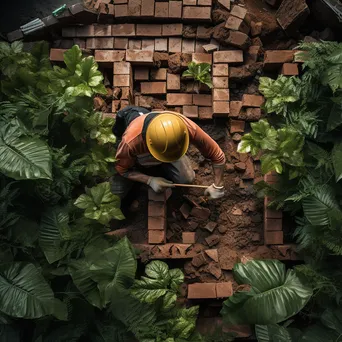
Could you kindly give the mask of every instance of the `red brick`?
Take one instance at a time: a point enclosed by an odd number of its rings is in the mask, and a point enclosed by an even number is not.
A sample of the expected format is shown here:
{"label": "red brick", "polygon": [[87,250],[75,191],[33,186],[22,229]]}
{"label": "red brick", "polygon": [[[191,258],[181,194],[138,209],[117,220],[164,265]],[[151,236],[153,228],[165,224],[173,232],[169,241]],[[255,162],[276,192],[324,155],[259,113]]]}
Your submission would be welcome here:
{"label": "red brick", "polygon": [[113,67],[114,73],[114,74],[119,75],[129,75],[132,73],[131,64],[127,62],[115,62]]}
{"label": "red brick", "polygon": [[241,19],[245,19],[247,13],[247,9],[243,7],[236,5],[231,9],[231,10],[230,14]]}
{"label": "red brick", "polygon": [[148,197],[149,201],[162,202],[164,202],[166,200],[165,193],[157,193],[153,190],[152,189],[148,189]]}
{"label": "red brick", "polygon": [[128,49],[133,50],[140,50],[142,46],[142,40],[140,39],[129,39],[128,44]]}
{"label": "red brick", "polygon": [[200,6],[212,6],[212,0],[198,0],[197,5]]}
{"label": "red brick", "polygon": [[137,24],[136,27],[136,34],[137,36],[150,37],[157,37],[161,36],[162,29],[162,25],[154,24]]}
{"label": "red brick", "polygon": [[264,202],[264,218],[267,219],[282,219],[282,211],[269,208],[268,206],[271,201],[272,200],[268,197],[265,197]]}
{"label": "red brick", "polygon": [[248,50],[246,62],[246,64],[253,64],[257,62],[258,58],[261,48],[260,46],[250,46]]}
{"label": "red brick", "polygon": [[114,75],[113,82],[113,86],[116,87],[129,87],[131,84],[131,76],[129,75]]}
{"label": "red brick", "polygon": [[130,36],[135,36],[135,25],[133,24],[114,24],[116,25],[111,25],[112,29],[111,34],[112,36],[116,37],[125,36],[123,37]]}
{"label": "red brick", "polygon": [[142,0],[141,11],[141,16],[146,17],[154,17],[155,0]]}
{"label": "red brick", "polygon": [[161,217],[166,218],[166,202],[161,202],[149,201],[148,206],[148,216],[151,217]]}
{"label": "red brick", "polygon": [[159,2],[159,1],[155,3],[155,17],[158,18],[168,18],[169,10],[169,6],[168,2]]}
{"label": "red brick", "polygon": [[287,63],[292,63],[294,58],[294,53],[297,51],[291,50],[267,50],[269,51],[265,51],[264,58],[264,65],[266,69],[270,70],[274,70],[277,68],[282,66],[282,64]]}
{"label": "red brick", "polygon": [[195,40],[189,39],[183,39],[182,42],[182,53],[193,53],[195,50]]}
{"label": "red brick", "polygon": [[283,244],[283,231],[267,231],[269,232],[265,232],[264,241],[266,245],[279,245]]}
{"label": "red brick", "polygon": [[227,20],[225,26],[227,29],[232,30],[243,32],[243,33],[248,34],[249,32],[249,28],[243,20],[232,15],[230,15]]}
{"label": "red brick", "polygon": [[214,63],[229,63],[231,64],[236,63],[243,63],[243,51],[241,50],[232,50],[228,51],[215,51],[214,54]]}
{"label": "red brick", "polygon": [[213,101],[229,101],[230,97],[229,93],[229,89],[213,89]]}
{"label": "red brick", "polygon": [[114,49],[121,50],[126,50],[128,47],[128,38],[115,38],[114,45]]}
{"label": "red brick", "polygon": [[230,112],[229,116],[232,117],[239,117],[242,106],[242,102],[240,101],[231,101],[230,104]]}
{"label": "red brick", "polygon": [[244,94],[242,100],[242,106],[245,107],[260,107],[264,102],[264,97],[259,95],[254,95]]}
{"label": "red brick", "polygon": [[183,51],[182,50],[182,38],[169,38],[169,52],[175,53]]}
{"label": "red brick", "polygon": [[120,100],[113,100],[112,103],[112,112],[116,112],[120,110]]}
{"label": "red brick", "polygon": [[159,230],[149,230],[148,233],[148,243],[151,244],[162,244],[166,243],[166,236],[165,231]]}
{"label": "red brick", "polygon": [[94,25],[84,25],[82,26],[77,26],[76,29],[76,37],[90,37],[94,36]]}
{"label": "red brick", "polygon": [[119,4],[121,5],[117,5],[113,6],[115,7],[115,17],[118,18],[123,17],[127,17],[128,15],[128,5],[126,4]]}
{"label": "red brick", "polygon": [[210,258],[216,262],[219,262],[218,253],[217,249],[208,249],[210,250],[205,250],[205,252]]}
{"label": "red brick", "polygon": [[141,14],[141,0],[128,0],[128,15],[131,16],[140,16]]}
{"label": "red brick", "polygon": [[284,63],[282,67],[281,74],[287,76],[298,76],[299,74],[298,64],[296,63]]}
{"label": "red brick", "polygon": [[218,0],[218,2],[223,8],[229,10],[230,12],[231,6],[231,1],[229,0]]}
{"label": "red brick", "polygon": [[267,231],[281,231],[283,227],[282,224],[282,219],[279,219],[265,218],[264,223],[264,229]]}
{"label": "red brick", "polygon": [[95,38],[95,49],[105,49],[112,50],[114,46],[114,38],[111,38],[108,37],[104,38]]}
{"label": "red brick", "polygon": [[216,298],[216,283],[194,283],[188,285],[188,299],[212,299]]}
{"label": "red brick", "polygon": [[206,52],[203,48],[204,43],[205,42],[196,40],[195,45],[195,52],[200,53],[204,53]]}
{"label": "red brick", "polygon": [[211,212],[208,208],[200,207],[193,207],[191,211],[191,215],[202,220],[207,220],[210,216]]}
{"label": "red brick", "polygon": [[170,90],[180,90],[180,75],[178,74],[172,74],[168,73],[167,76],[167,89]]}
{"label": "red brick", "polygon": [[213,111],[213,110],[211,106],[209,107],[199,107],[199,119],[204,120],[208,119],[212,119]]}
{"label": "red brick", "polygon": [[223,89],[227,89],[229,86],[229,81],[228,77],[217,77],[215,76],[212,78],[213,82],[213,87],[216,88]]}
{"label": "red brick", "polygon": [[129,50],[126,50],[126,61],[138,64],[144,64],[148,63],[149,64],[153,64],[153,51],[130,50]]}
{"label": "red brick", "polygon": [[264,180],[266,183],[273,184],[277,183],[279,181],[279,177],[277,173],[275,172],[270,172],[265,175],[264,176]]}
{"label": "red brick", "polygon": [[166,82],[141,82],[141,93],[144,94],[166,94]]}
{"label": "red brick", "polygon": [[211,106],[212,104],[212,97],[211,95],[199,94],[194,94],[193,97],[193,103],[194,105],[203,106]]}
{"label": "red brick", "polygon": [[214,115],[219,114],[220,116],[223,115],[227,117],[228,117],[229,111],[229,102],[227,101],[214,101],[213,104],[213,113]]}
{"label": "red brick", "polygon": [[183,0],[183,6],[196,6],[196,0]]}
{"label": "red brick", "polygon": [[212,54],[204,53],[193,53],[192,56],[192,61],[196,63],[205,63],[212,64]]}
{"label": "red brick", "polygon": [[174,18],[181,19],[182,17],[182,1],[169,1],[169,18]]}
{"label": "red brick", "polygon": [[251,42],[249,36],[243,32],[231,30],[229,36],[226,41],[226,43],[241,49],[246,49],[250,46]]}
{"label": "red brick", "polygon": [[129,100],[131,103],[132,97],[132,90],[131,86],[129,87],[121,87],[121,99],[124,100]]}
{"label": "red brick", "polygon": [[51,50],[50,48],[50,60],[53,61],[64,61],[64,52],[68,51],[65,49],[56,49],[52,48]]}
{"label": "red brick", "polygon": [[134,79],[140,81],[148,81],[149,79],[149,69],[145,68],[135,68],[134,73]]}
{"label": "red brick", "polygon": [[95,61],[100,62],[116,62],[123,61],[125,58],[125,51],[118,51],[114,50],[110,51],[106,51],[96,50],[95,53]]}
{"label": "red brick", "polygon": [[189,217],[191,209],[190,205],[187,203],[183,203],[179,210],[183,217],[186,219]]}
{"label": "red brick", "polygon": [[128,0],[113,0],[114,5],[123,4],[127,4],[128,2]]}
{"label": "red brick", "polygon": [[211,44],[206,44],[202,45],[202,47],[207,53],[211,53],[219,49],[220,46],[218,44],[210,43]]}
{"label": "red brick", "polygon": [[198,106],[195,106],[189,105],[187,106],[183,106],[183,115],[190,118],[198,118]]}
{"label": "red brick", "polygon": [[187,244],[194,244],[196,241],[196,236],[195,232],[182,232],[182,243]]}
{"label": "red brick", "polygon": [[154,51],[155,45],[155,40],[153,39],[142,39],[142,45],[141,49],[143,50]]}
{"label": "red brick", "polygon": [[[165,232],[166,225],[166,221],[165,217],[161,216],[153,217],[155,216],[149,216],[148,219],[148,230],[163,231]],[[150,203],[159,204],[163,204],[163,202],[152,202]]]}
{"label": "red brick", "polygon": [[111,26],[109,25],[104,25],[96,24],[98,25],[94,25],[94,36],[97,37],[111,37],[112,35]]}
{"label": "red brick", "polygon": [[172,24],[163,24],[162,27],[162,35],[165,36],[182,36],[183,28],[183,24],[179,23],[174,23]]}
{"label": "red brick", "polygon": [[260,120],[261,116],[261,109],[259,108],[247,108],[246,111],[246,116],[245,120],[248,121],[256,121]]}
{"label": "red brick", "polygon": [[62,37],[76,37],[76,27],[74,26],[68,26],[70,27],[66,27],[62,28]]}
{"label": "red brick", "polygon": [[166,81],[167,75],[167,70],[169,70],[165,68],[161,68],[159,69],[155,69],[151,70],[151,80],[164,81]]}
{"label": "red brick", "polygon": [[155,41],[155,51],[166,52],[168,51],[168,39],[166,38],[156,38]]}
{"label": "red brick", "polygon": [[224,76],[228,77],[229,75],[229,69],[228,64],[214,64],[213,67],[213,76]]}
{"label": "red brick", "polygon": [[222,283],[216,283],[216,290],[217,298],[225,298],[229,297],[233,295],[233,289],[232,282],[230,281]]}
{"label": "red brick", "polygon": [[75,38],[73,39],[74,45],[78,45],[81,49],[86,49],[86,39],[79,38]]}
{"label": "red brick", "polygon": [[184,6],[183,9],[183,19],[199,20],[203,20],[210,21],[211,19],[211,7],[190,6],[189,6]]}
{"label": "red brick", "polygon": [[170,106],[177,106],[192,105],[192,94],[184,94],[180,93],[176,94],[168,93],[167,96],[167,105]]}
{"label": "red brick", "polygon": [[235,120],[231,119],[230,122],[230,133],[243,133],[245,128],[245,122],[240,120]]}

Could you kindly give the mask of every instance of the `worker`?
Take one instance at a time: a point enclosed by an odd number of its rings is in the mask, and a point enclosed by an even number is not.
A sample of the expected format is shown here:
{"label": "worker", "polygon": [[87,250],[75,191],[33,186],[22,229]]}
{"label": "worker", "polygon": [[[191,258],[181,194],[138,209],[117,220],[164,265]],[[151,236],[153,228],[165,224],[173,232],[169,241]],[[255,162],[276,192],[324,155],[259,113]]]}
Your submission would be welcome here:
{"label": "worker", "polygon": [[116,156],[116,169],[117,173],[112,179],[112,192],[121,198],[125,197],[135,181],[149,185],[155,192],[160,193],[173,186],[173,183],[192,184],[195,178],[195,173],[191,165],[190,159],[186,155],[190,143],[197,147],[204,157],[211,160],[213,168],[214,182],[205,191],[205,195],[215,200],[224,196],[223,178],[225,162],[225,155],[216,142],[196,124],[181,114],[169,111],[151,112],[141,107],[128,106],[123,110],[118,112],[115,126],[113,128],[113,132],[119,140]]}

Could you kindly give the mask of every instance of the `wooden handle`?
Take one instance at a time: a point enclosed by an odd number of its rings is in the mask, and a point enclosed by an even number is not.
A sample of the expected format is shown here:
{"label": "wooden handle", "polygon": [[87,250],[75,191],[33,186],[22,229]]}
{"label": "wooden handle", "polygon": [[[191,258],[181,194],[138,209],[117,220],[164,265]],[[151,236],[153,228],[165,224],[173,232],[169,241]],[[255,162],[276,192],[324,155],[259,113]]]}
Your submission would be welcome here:
{"label": "wooden handle", "polygon": [[200,185],[184,184],[169,184],[172,186],[180,187],[195,188],[200,188],[207,189],[208,187],[209,186]]}

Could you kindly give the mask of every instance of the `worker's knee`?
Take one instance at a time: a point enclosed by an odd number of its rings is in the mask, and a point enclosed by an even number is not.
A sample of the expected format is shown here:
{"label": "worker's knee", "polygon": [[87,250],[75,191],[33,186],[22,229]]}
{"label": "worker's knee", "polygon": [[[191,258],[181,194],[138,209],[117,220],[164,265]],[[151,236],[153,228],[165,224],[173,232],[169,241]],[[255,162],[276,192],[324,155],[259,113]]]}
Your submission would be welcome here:
{"label": "worker's knee", "polygon": [[191,168],[190,170],[186,170],[186,172],[183,172],[178,175],[177,176],[175,182],[175,183],[186,184],[191,184],[194,182],[195,178],[195,173]]}

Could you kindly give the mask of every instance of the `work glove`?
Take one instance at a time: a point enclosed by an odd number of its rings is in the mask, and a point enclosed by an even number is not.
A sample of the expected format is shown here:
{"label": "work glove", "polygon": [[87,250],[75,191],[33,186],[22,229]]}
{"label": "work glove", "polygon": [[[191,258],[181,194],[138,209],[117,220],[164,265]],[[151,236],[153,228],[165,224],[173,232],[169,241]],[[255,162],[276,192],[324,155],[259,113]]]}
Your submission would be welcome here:
{"label": "work glove", "polygon": [[150,177],[148,184],[156,193],[164,192],[167,188],[173,187],[173,182],[170,181],[161,177]]}
{"label": "work glove", "polygon": [[213,184],[207,188],[204,193],[204,195],[209,197],[211,199],[218,199],[223,197],[224,195],[224,187],[219,187],[214,184]]}

